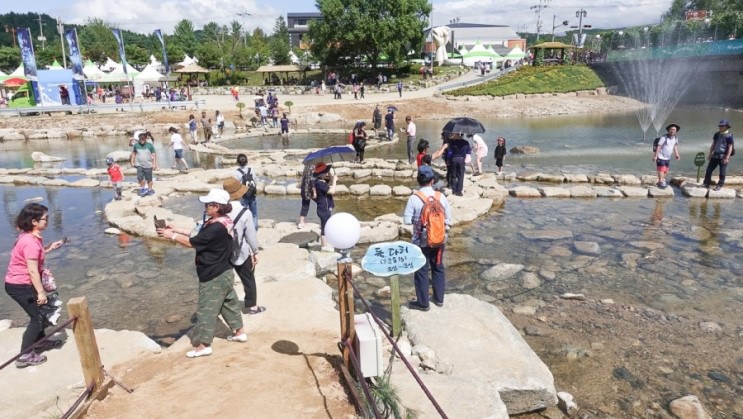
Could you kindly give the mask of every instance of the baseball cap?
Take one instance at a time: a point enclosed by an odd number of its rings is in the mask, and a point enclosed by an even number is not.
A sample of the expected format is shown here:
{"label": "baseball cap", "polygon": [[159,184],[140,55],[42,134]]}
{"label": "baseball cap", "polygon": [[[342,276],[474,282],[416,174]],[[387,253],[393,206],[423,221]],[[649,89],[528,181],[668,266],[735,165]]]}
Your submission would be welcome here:
{"label": "baseball cap", "polygon": [[725,126],[729,128],[731,127],[730,124],[729,120],[725,119],[722,119],[718,124],[718,126]]}
{"label": "baseball cap", "polygon": [[107,165],[110,165],[114,163],[114,159],[111,157],[107,157],[105,161]]}
{"label": "baseball cap", "polygon": [[417,178],[418,182],[427,182],[434,179],[435,175],[431,167],[429,166],[422,166],[418,168],[418,173]]}
{"label": "baseball cap", "polygon": [[211,189],[207,195],[199,197],[199,201],[203,203],[210,203],[225,204],[229,203],[230,197],[229,193],[222,189]]}

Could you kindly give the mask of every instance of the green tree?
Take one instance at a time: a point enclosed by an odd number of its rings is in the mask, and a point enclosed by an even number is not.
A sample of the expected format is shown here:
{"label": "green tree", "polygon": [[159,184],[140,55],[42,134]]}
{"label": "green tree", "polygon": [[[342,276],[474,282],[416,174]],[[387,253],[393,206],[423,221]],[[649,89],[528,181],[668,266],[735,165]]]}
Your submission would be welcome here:
{"label": "green tree", "polygon": [[288,28],[284,19],[283,14],[276,19],[274,27],[274,32],[271,38],[270,44],[271,56],[275,64],[280,65],[289,64],[290,62],[289,54],[291,50],[290,47],[290,42]]}
{"label": "green tree", "polygon": [[107,57],[118,57],[118,46],[116,40],[111,31],[111,25],[103,20],[97,19],[89,19],[85,25],[78,31],[78,35],[80,43],[81,53],[86,57],[95,62],[104,63]]}
{"label": "green tree", "polygon": [[14,71],[21,63],[20,52],[19,48],[7,47],[0,47],[0,69],[4,69],[10,72]]}
{"label": "green tree", "polygon": [[149,62],[149,56],[150,54],[148,50],[136,45],[125,43],[125,50],[127,61],[130,65],[147,65]]}
{"label": "green tree", "polygon": [[323,16],[323,20],[310,22],[309,35],[312,44],[311,49],[313,56],[330,65],[341,64],[362,55],[373,68],[379,63],[381,54],[387,55],[392,63],[399,64],[411,49],[420,50],[423,42],[423,31],[431,13],[431,6],[427,0],[317,0],[316,6]]}
{"label": "green tree", "polygon": [[198,58],[201,66],[208,69],[221,68],[223,58],[221,49],[219,47],[216,43],[200,43],[197,47],[195,54]]}
{"label": "green tree", "polygon": [[172,42],[178,45],[186,53],[193,56],[197,45],[193,24],[190,20],[184,19],[176,24],[172,38]]}

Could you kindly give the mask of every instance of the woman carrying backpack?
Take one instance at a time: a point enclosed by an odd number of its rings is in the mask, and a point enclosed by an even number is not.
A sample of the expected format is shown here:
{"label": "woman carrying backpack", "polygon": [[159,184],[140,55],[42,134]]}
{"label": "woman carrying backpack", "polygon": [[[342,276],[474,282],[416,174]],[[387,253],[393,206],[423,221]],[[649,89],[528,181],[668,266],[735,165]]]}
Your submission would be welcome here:
{"label": "woman carrying backpack", "polygon": [[367,134],[364,129],[366,123],[360,120],[355,126],[353,132],[353,140],[352,144],[356,152],[356,161],[360,163],[364,163],[364,154],[367,141]]}
{"label": "woman carrying backpack", "polygon": [[312,196],[316,203],[317,207],[317,214],[321,221],[321,245],[323,251],[334,251],[325,238],[325,227],[329,218],[331,217],[334,206],[334,201],[333,197],[337,181],[337,176],[330,165],[321,162],[316,164],[313,174],[314,179]]}
{"label": "woman carrying backpack", "polygon": [[304,229],[306,226],[305,220],[310,208],[310,204],[313,197],[313,178],[314,166],[306,164],[300,182],[300,194],[302,202],[299,221],[297,225],[298,229]]}
{"label": "woman carrying backpack", "polygon": [[252,214],[255,228],[258,231],[258,224],[257,199],[256,201],[257,193],[257,186],[254,180],[251,168],[248,165],[248,159],[246,155],[241,153],[237,157],[238,168],[234,172],[233,176],[243,184],[248,186],[248,190],[240,201],[242,205],[249,208]]}

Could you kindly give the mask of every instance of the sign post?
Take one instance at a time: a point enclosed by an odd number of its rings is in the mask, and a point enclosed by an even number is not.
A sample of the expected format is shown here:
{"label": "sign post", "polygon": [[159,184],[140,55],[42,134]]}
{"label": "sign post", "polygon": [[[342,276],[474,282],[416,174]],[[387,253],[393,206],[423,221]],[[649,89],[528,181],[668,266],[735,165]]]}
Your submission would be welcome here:
{"label": "sign post", "polygon": [[383,277],[390,276],[391,306],[393,336],[399,337],[401,330],[399,283],[399,275],[404,275],[414,273],[426,263],[426,259],[419,247],[411,243],[400,241],[392,242],[378,243],[370,246],[362,260],[361,265],[364,270],[374,275]]}
{"label": "sign post", "polygon": [[694,163],[697,168],[697,176],[696,181],[698,184],[700,180],[700,176],[701,168],[705,164],[706,160],[704,152],[700,152],[695,155]]}

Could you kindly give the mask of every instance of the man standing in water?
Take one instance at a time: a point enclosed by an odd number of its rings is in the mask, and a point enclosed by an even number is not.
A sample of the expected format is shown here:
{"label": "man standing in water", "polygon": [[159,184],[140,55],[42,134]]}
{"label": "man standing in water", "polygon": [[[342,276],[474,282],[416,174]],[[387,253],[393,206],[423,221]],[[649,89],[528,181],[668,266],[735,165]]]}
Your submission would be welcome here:
{"label": "man standing in water", "polygon": [[719,179],[714,190],[719,191],[723,186],[725,182],[727,165],[734,149],[734,141],[732,133],[730,131],[730,122],[726,119],[722,119],[718,125],[718,132],[714,134],[708,157],[709,162],[706,171],[702,187],[710,188],[712,174],[717,167],[720,166]]}
{"label": "man standing in water", "polygon": [[678,150],[678,139],[676,134],[681,128],[675,124],[670,124],[666,127],[667,133],[660,137],[653,159],[656,165],[658,180],[657,186],[661,188],[667,188],[667,183],[665,179],[670,166],[670,160],[672,152],[675,154],[675,159],[679,161],[680,157]]}
{"label": "man standing in water", "polygon": [[138,142],[133,145],[130,161],[131,165],[136,168],[137,174],[137,179],[141,188],[138,196],[152,195],[156,192],[152,189],[153,179],[153,170],[158,170],[155,149],[152,143],[147,142],[147,134],[143,132],[139,132],[138,137]]}

